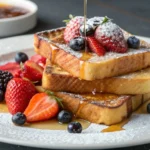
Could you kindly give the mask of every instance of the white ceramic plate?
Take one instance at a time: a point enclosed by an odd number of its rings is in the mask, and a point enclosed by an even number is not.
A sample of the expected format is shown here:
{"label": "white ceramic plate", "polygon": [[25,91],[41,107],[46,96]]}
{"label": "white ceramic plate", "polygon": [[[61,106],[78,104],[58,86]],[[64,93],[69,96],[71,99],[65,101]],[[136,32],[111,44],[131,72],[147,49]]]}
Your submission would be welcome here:
{"label": "white ceramic plate", "polygon": [[[150,143],[150,115],[132,115],[132,119],[124,127],[125,130],[117,132],[107,133],[101,133],[100,131],[106,127],[105,125],[101,125],[91,124],[89,128],[85,129],[81,134],[70,134],[66,131],[52,130],[44,130],[21,127],[14,126],[11,121],[11,115],[7,114],[0,114],[0,142],[2,142],[21,145],[44,148],[71,149],[104,149],[111,148],[124,147]],[[0,40],[0,64],[1,64],[7,61],[12,61],[16,52],[20,51],[24,51],[30,55],[34,54],[33,49],[33,35],[29,35],[27,36],[22,36],[16,37]],[[144,38],[145,40],[150,42],[150,38]]]}

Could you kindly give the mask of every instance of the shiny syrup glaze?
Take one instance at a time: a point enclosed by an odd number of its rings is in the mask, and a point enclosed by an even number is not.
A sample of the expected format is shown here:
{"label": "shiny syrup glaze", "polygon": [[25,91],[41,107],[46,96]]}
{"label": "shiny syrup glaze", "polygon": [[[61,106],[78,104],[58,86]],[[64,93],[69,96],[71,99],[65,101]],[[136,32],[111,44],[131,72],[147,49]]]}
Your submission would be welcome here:
{"label": "shiny syrup glaze", "polygon": [[[26,123],[24,126],[26,127],[39,129],[56,130],[67,130],[67,125],[69,124],[61,124],[56,120],[58,119],[51,119],[51,120],[39,122],[31,123]],[[74,119],[71,121],[76,121],[81,123],[82,124],[82,128],[85,129],[89,127],[90,126],[90,122],[86,121],[87,120],[78,119]],[[8,113],[8,110],[6,105],[3,101],[3,103],[0,103],[0,113]]]}
{"label": "shiny syrup glaze", "polygon": [[[31,123],[26,123],[25,126],[26,127],[40,129],[57,130],[66,130],[67,128],[67,124],[61,124],[55,119],[51,119],[51,120],[39,122]],[[128,119],[125,119],[121,122],[114,125],[109,126],[101,131],[102,132],[110,132],[121,131],[125,129],[122,127],[130,121],[130,118],[126,118]],[[150,103],[150,100],[146,102],[133,113],[143,114],[146,114],[147,112],[147,104]],[[90,125],[91,123],[87,121],[80,119],[73,119],[73,121],[77,121],[81,123],[83,128],[83,129],[87,129]],[[0,103],[0,113],[8,113],[8,110],[6,105],[3,101],[3,103]],[[85,102],[83,103],[81,102],[78,109],[77,113],[74,115],[78,116],[78,114],[82,108],[83,107],[87,104]]]}
{"label": "shiny syrup glaze", "polygon": [[128,118],[126,119],[125,119],[121,122],[114,125],[109,126],[101,131],[102,132],[113,132],[120,131],[124,130],[123,126],[128,123],[130,119]]}
{"label": "shiny syrup glaze", "polygon": [[9,18],[20,16],[27,14],[29,11],[23,8],[18,7],[5,4],[1,3],[0,4],[0,19]]}

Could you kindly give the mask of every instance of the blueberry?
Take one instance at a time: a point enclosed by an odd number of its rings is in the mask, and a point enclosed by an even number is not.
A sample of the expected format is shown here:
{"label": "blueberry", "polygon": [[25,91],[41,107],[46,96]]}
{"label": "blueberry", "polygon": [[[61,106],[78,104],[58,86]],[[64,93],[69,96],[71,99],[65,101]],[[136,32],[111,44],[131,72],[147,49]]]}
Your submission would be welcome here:
{"label": "blueberry", "polygon": [[1,89],[0,91],[0,101],[1,103],[4,99],[4,93]]}
{"label": "blueberry", "polygon": [[[94,30],[92,26],[88,24],[85,25],[86,36],[89,36],[94,34]],[[84,26],[83,24],[80,28],[80,34],[84,36],[85,35],[84,30]]]}
{"label": "blueberry", "polygon": [[79,51],[84,49],[85,47],[85,39],[82,37],[77,37],[73,39],[72,39],[69,44],[70,48],[71,48],[76,51]]}
{"label": "blueberry", "polygon": [[81,133],[82,131],[82,125],[78,122],[72,122],[68,124],[68,132],[71,133]]}
{"label": "blueberry", "polygon": [[147,112],[150,113],[150,102],[147,106]]}
{"label": "blueberry", "polygon": [[138,49],[140,45],[140,40],[134,36],[132,36],[128,38],[127,43],[129,48],[131,48]]}
{"label": "blueberry", "polygon": [[27,54],[23,53],[24,52],[20,52],[18,53],[17,53],[15,57],[15,61],[18,63],[22,63],[21,62],[23,63],[28,60],[28,58]]}
{"label": "blueberry", "polygon": [[26,120],[26,116],[22,113],[20,112],[18,112],[12,116],[12,122],[16,125],[21,125],[25,124]]}
{"label": "blueberry", "polygon": [[60,123],[67,123],[71,122],[72,118],[72,113],[71,113],[67,111],[63,110],[58,114],[58,118],[57,118]]}

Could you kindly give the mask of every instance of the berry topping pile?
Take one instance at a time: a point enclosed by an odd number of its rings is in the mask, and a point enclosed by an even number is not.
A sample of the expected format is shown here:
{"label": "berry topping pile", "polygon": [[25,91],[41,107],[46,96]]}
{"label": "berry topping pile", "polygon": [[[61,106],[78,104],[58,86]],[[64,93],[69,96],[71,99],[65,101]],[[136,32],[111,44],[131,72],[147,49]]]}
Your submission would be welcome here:
{"label": "berry topping pile", "polygon": [[[34,85],[36,84],[41,85],[41,82],[42,76],[46,62],[46,58],[43,57],[37,54],[33,56],[29,59],[28,55],[22,52],[20,52],[16,54],[15,58],[14,58],[16,62],[10,62],[1,66],[0,67],[0,102],[5,100],[9,113],[12,114],[12,121],[14,125],[21,126],[25,124],[27,121],[27,123],[38,122],[48,120],[54,117],[57,117],[58,122],[62,124],[67,123],[68,123],[68,132],[73,133],[80,133],[82,132],[82,128],[81,124],[77,122],[73,123],[69,123],[71,122],[73,117],[72,113],[62,109],[64,108],[60,98],[56,96],[55,96],[54,92],[48,91],[42,88],[41,91]],[[76,42],[75,46],[75,48],[73,43],[72,45],[74,50],[79,50],[83,47],[85,43],[85,39],[82,37],[77,37],[75,42]]]}
{"label": "berry topping pile", "polygon": [[68,21],[65,21],[67,24],[66,28],[64,32],[64,39],[66,43],[67,44],[68,44],[70,48],[76,51],[81,51],[85,49],[87,45],[90,50],[95,53],[99,56],[103,56],[107,52],[109,52],[124,53],[128,51],[128,47],[136,49],[139,48],[140,42],[136,37],[131,37],[126,41],[122,30],[119,26],[112,22],[112,20],[107,17],[94,17],[86,20],[86,25],[84,25],[84,18],[82,17],[73,17],[72,14],[70,18],[72,20]]}

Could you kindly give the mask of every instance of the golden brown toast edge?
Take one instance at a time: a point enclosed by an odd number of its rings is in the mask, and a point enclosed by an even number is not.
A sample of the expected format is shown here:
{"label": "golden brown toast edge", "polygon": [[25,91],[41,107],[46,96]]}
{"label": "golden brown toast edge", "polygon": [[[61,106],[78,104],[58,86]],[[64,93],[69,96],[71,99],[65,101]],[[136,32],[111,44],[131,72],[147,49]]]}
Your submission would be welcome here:
{"label": "golden brown toast edge", "polygon": [[50,64],[49,60],[47,60],[46,66],[44,72],[43,71],[42,84],[43,88],[51,90],[56,92],[65,91],[63,92],[80,93],[105,93],[124,94],[129,94],[133,95],[140,94],[150,93],[150,68],[145,69],[141,71],[139,71],[135,73],[131,73],[125,76],[115,77],[103,79],[95,80],[92,81],[82,80],[78,78],[73,76],[59,67]]}
{"label": "golden brown toast edge", "polygon": [[[97,63],[93,63],[86,61],[84,61],[67,52],[60,48],[59,47],[56,43],[56,42],[63,43],[63,32],[65,28],[59,28],[59,29],[47,31],[35,34],[34,37],[34,47],[36,52],[41,55],[45,57],[50,59],[53,63],[58,65],[65,70],[73,75],[82,79],[89,80],[102,79],[107,77],[111,77],[120,75],[125,74],[139,70],[140,70],[149,66],[150,66],[150,51],[145,51],[137,53],[133,55],[127,55],[110,60],[102,62]],[[141,41],[141,47],[150,47],[150,44],[147,43],[143,41]],[[129,36],[131,34],[125,33]]]}
{"label": "golden brown toast edge", "polygon": [[[55,95],[60,98],[61,98],[65,109],[73,113],[77,117],[81,119],[84,119],[93,123],[109,125],[115,124],[120,122],[124,119],[130,116],[132,113],[134,111],[141,105],[149,99],[150,99],[150,93],[144,96],[145,95],[138,95],[132,96],[124,95],[106,94],[98,94],[94,95],[90,94],[77,94],[62,92],[55,92]],[[45,90],[40,86],[36,87],[39,92],[43,92]]]}

